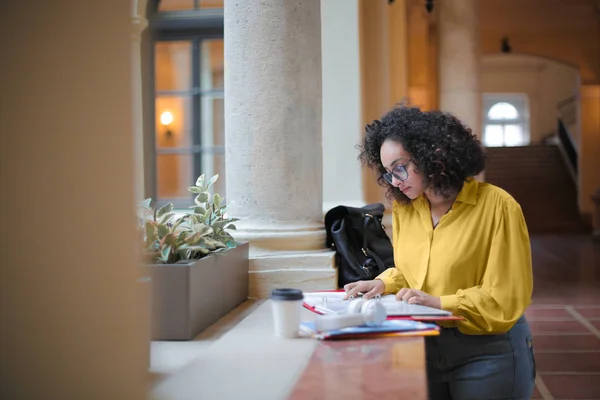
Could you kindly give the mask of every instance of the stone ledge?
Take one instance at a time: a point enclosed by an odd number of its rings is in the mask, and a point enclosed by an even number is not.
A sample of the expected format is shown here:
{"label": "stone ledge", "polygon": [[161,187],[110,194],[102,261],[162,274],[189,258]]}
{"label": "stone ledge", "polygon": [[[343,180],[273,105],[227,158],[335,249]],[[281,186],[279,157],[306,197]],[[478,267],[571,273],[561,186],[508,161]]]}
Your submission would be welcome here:
{"label": "stone ledge", "polygon": [[227,333],[234,328],[244,319],[254,311],[265,301],[261,300],[247,300],[189,341],[152,341],[150,355],[150,374],[151,382],[155,383],[175,372],[203,354],[206,350]]}
{"label": "stone ledge", "polygon": [[278,287],[291,287],[303,290],[316,290],[335,289],[337,285],[337,271],[335,267],[335,251],[314,251],[291,254],[280,254],[274,253],[269,256],[251,257],[250,261],[249,284],[249,298],[268,298],[272,289]]}
{"label": "stone ledge", "polygon": [[[318,342],[309,338],[279,339],[274,336],[270,301],[266,302],[257,307],[253,307],[245,318],[216,341],[213,345],[206,348],[191,362],[156,384],[149,397],[152,400],[182,400],[202,398],[219,399],[251,398],[262,399],[283,399],[287,397],[306,366]],[[315,315],[303,309],[303,320],[313,320]]]}

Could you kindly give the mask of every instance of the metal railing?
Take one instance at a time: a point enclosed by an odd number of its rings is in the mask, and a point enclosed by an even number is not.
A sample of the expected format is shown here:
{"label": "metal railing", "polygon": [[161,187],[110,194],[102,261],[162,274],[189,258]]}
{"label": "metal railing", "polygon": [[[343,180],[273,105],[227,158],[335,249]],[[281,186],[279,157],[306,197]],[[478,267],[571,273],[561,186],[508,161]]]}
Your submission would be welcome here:
{"label": "metal railing", "polygon": [[575,184],[577,185],[578,165],[578,144],[579,138],[578,131],[579,127],[578,108],[578,97],[575,94],[559,102],[556,107],[557,115],[557,130],[558,146]]}

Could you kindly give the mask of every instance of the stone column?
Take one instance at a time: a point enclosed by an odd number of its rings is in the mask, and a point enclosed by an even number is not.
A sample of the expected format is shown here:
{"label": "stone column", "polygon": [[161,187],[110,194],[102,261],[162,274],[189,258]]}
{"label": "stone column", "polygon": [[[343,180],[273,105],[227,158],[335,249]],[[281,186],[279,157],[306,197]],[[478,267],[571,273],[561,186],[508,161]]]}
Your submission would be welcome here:
{"label": "stone column", "polygon": [[481,128],[482,96],[480,86],[480,44],[477,11],[476,6],[477,0],[448,0],[435,2],[434,13],[438,8],[439,18],[439,109],[452,113],[470,127],[477,136],[481,138]]}
{"label": "stone column", "polygon": [[324,252],[325,236],[322,213],[321,55],[320,0],[261,1],[257,0],[234,1],[225,0],[225,109],[227,201],[233,202],[230,214],[241,219],[238,225],[237,239],[251,241],[250,297],[268,297],[273,286],[290,286],[308,289],[332,288],[335,284],[335,271],[332,266],[332,252]]}

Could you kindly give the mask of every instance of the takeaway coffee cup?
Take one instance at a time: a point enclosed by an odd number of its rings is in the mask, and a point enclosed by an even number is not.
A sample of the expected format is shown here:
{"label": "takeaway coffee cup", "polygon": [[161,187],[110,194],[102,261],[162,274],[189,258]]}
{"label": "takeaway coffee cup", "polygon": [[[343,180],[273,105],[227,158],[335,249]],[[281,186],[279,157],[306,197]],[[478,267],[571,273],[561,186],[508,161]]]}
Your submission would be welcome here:
{"label": "takeaway coffee cup", "polygon": [[273,311],[275,335],[281,338],[290,338],[297,337],[301,320],[301,315],[303,299],[303,294],[301,290],[288,288],[279,288],[273,290],[271,296]]}

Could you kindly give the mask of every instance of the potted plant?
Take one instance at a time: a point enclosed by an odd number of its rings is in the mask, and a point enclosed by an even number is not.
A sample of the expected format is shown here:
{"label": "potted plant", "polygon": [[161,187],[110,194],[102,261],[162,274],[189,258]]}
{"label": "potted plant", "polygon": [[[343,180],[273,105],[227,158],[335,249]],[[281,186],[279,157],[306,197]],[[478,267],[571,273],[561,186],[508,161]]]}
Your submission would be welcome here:
{"label": "potted plant", "polygon": [[235,218],[226,217],[227,206],[217,192],[211,195],[210,188],[218,180],[218,174],[207,180],[202,174],[188,191],[196,194],[195,201],[189,213],[175,213],[173,204],[169,203],[155,209],[151,199],[146,199],[139,207],[138,213],[143,263],[148,266],[151,279],[152,340],[189,340],[248,298],[248,243],[237,243],[227,230],[235,230]]}

